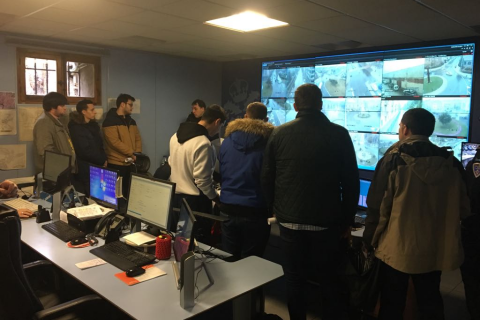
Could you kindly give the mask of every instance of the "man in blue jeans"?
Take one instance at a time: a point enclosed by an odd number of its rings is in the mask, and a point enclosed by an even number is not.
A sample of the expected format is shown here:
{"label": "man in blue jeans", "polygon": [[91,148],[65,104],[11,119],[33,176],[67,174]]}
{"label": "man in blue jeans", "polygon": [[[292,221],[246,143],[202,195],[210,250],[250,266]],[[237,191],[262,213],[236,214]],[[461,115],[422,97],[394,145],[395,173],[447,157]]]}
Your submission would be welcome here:
{"label": "man in blue jeans", "polygon": [[248,105],[244,119],[237,119],[229,123],[226,129],[225,138],[220,149],[219,158],[222,190],[220,197],[220,208],[223,215],[228,216],[228,220],[222,222],[222,241],[223,249],[231,254],[237,259],[253,255],[262,257],[270,234],[270,225],[266,222],[269,215],[268,208],[261,189],[260,176],[264,150],[268,139],[274,127],[268,121],[266,106],[258,101]]}
{"label": "man in blue jeans", "polygon": [[322,320],[335,319],[347,319],[346,308],[346,301],[342,299],[340,285],[336,274],[341,255],[340,245],[342,238],[349,234],[350,227],[353,223],[359,197],[359,176],[354,148],[348,130],[329,121],[322,111],[322,94],[319,88],[312,84],[304,84],[296,89],[294,108],[298,113],[295,120],[275,128],[269,139],[265,152],[262,173],[262,181],[268,205],[273,207],[273,211],[280,225],[280,233],[285,260],[284,269],[287,285],[288,308],[291,320],[306,319],[307,298],[306,289],[308,279],[317,281],[322,295]]}

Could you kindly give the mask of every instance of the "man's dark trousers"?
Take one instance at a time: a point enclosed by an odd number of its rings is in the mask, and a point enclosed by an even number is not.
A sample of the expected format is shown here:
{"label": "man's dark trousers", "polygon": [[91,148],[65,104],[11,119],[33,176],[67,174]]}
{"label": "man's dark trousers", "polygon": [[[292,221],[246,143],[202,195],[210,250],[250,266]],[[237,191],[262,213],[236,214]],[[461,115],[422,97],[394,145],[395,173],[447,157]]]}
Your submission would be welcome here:
{"label": "man's dark trousers", "polygon": [[282,247],[285,257],[284,271],[287,283],[287,289],[288,307],[291,320],[306,320],[307,300],[307,280],[313,280],[319,284],[319,288],[322,296],[322,320],[339,319],[348,319],[346,311],[346,300],[342,298],[341,291],[341,287],[337,273],[339,263],[341,259],[340,241],[340,233],[338,228],[331,228],[320,231],[312,231],[294,230],[280,226],[280,234],[282,242]]}
{"label": "man's dark trousers", "polygon": [[379,316],[379,320],[402,320],[406,302],[409,279],[411,277],[414,285],[417,302],[421,320],[444,320],[444,312],[443,301],[440,292],[441,271],[437,271],[419,274],[409,274],[401,272],[393,268],[382,262],[380,283],[381,295],[381,300]]}

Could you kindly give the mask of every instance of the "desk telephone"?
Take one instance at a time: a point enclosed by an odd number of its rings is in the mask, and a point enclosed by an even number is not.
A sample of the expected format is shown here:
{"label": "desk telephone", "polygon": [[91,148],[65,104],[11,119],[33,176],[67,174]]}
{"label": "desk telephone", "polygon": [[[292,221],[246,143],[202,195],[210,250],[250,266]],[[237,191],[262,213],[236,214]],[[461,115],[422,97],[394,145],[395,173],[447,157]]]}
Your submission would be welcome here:
{"label": "desk telephone", "polygon": [[94,234],[106,239],[107,234],[112,231],[119,234],[121,231],[122,226],[124,217],[118,214],[114,211],[112,211],[102,217],[98,222],[95,227]]}

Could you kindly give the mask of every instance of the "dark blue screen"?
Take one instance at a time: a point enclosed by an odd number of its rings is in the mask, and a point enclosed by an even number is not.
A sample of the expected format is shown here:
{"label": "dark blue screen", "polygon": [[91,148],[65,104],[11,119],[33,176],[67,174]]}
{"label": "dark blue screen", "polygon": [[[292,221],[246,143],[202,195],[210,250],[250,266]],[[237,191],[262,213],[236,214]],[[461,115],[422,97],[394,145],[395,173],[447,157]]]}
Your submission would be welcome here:
{"label": "dark blue screen", "polygon": [[107,203],[114,207],[117,207],[117,200],[115,190],[117,179],[117,172],[109,170],[105,168],[90,166],[90,195],[91,197]]}

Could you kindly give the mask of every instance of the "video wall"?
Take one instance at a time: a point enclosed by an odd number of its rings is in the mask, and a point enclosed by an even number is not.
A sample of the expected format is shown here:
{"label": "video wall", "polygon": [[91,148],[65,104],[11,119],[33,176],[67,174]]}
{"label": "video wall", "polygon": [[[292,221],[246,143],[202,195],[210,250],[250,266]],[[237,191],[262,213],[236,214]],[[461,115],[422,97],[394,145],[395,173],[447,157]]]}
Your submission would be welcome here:
{"label": "video wall", "polygon": [[269,121],[276,126],[295,119],[296,113],[293,106],[295,88],[308,82],[317,85],[323,92],[323,112],[329,120],[344,127],[349,131],[355,147],[359,169],[374,170],[378,161],[392,144],[398,140],[398,126],[404,112],[412,108],[425,108],[434,114],[436,118],[435,130],[430,140],[439,146],[448,146],[452,148],[459,159],[461,154],[461,143],[467,141],[469,132],[474,56],[475,46],[473,42],[463,44],[448,45],[319,57],[306,59],[275,61],[262,63],[262,82],[261,99],[268,109]]}

